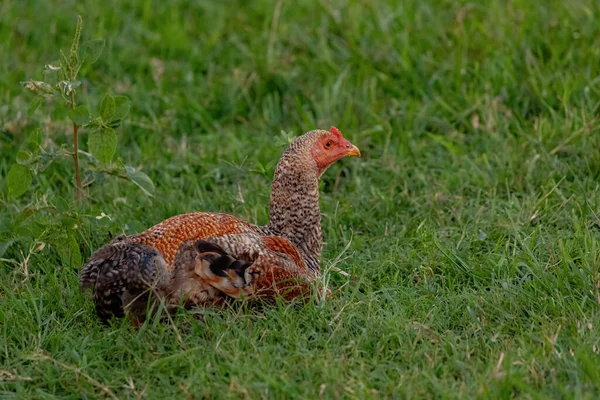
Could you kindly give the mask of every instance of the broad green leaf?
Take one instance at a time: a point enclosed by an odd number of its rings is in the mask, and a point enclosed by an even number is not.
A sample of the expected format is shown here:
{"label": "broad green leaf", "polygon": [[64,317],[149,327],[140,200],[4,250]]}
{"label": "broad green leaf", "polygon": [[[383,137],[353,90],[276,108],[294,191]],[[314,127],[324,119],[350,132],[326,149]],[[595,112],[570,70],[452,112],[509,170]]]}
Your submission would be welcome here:
{"label": "broad green leaf", "polygon": [[24,194],[32,183],[32,176],[29,170],[26,166],[18,164],[13,164],[10,169],[8,173],[7,180],[8,190],[11,195],[15,197],[19,197]]}
{"label": "broad green leaf", "polygon": [[30,165],[33,160],[32,154],[30,152],[24,151],[18,151],[16,155],[16,160],[18,164],[23,165]]}
{"label": "broad green leaf", "polygon": [[87,125],[90,121],[90,116],[89,111],[86,105],[81,105],[69,111],[69,118],[79,126],[83,126]]}
{"label": "broad green leaf", "polygon": [[115,131],[110,128],[103,128],[89,134],[88,145],[90,152],[103,163],[108,163],[112,158],[116,150],[117,139]]}
{"label": "broad green leaf", "polygon": [[125,119],[129,113],[130,109],[130,101],[128,97],[124,96],[114,96],[115,106],[115,114],[113,118],[115,120],[121,120],[121,121]]}
{"label": "broad green leaf", "polygon": [[115,115],[116,109],[115,99],[110,94],[106,94],[103,99],[98,110],[100,115],[105,122],[110,122]]}
{"label": "broad green leaf", "polygon": [[29,135],[27,146],[30,151],[34,154],[35,154],[39,153],[41,144],[42,145],[43,140],[41,131],[39,128],[32,130]]}
{"label": "broad green leaf", "polygon": [[153,183],[149,177],[144,173],[140,171],[136,171],[133,167],[129,166],[125,166],[125,170],[127,175],[131,181],[135,184],[148,196],[152,197],[155,191],[155,187]]}
{"label": "broad green leaf", "polygon": [[36,96],[30,103],[27,110],[27,116],[31,116],[44,101],[44,97],[40,96]]}
{"label": "broad green leaf", "polygon": [[93,63],[97,61],[101,54],[105,45],[105,40],[93,40],[86,42],[82,45],[82,52],[83,56],[82,58],[83,62]]}
{"label": "broad green leaf", "polygon": [[115,104],[115,114],[111,120],[105,122],[108,122],[110,127],[114,129],[118,128],[129,113],[130,109],[130,103],[129,99],[125,96],[114,96]]}

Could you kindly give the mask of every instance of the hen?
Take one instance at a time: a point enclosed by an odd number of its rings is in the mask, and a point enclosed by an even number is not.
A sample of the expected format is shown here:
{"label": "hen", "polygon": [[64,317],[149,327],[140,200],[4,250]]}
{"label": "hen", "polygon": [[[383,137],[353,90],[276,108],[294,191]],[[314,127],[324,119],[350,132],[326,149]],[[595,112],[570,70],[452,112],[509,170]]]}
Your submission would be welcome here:
{"label": "hen", "polygon": [[332,127],[330,131],[320,130],[311,131],[295,139],[284,152],[276,168],[270,200],[269,224],[262,226],[253,225],[227,214],[197,212],[174,216],[141,233],[129,236],[122,236],[94,252],[79,274],[82,290],[92,288],[97,313],[104,322],[113,316],[120,317],[127,311],[140,321],[144,319],[149,300],[164,298],[169,305],[202,306],[221,305],[227,298],[236,297],[271,299],[278,295],[288,299],[302,296],[320,275],[320,258],[323,245],[319,201],[318,180],[330,165],[344,156],[360,156],[360,150],[344,138],[338,128]]}

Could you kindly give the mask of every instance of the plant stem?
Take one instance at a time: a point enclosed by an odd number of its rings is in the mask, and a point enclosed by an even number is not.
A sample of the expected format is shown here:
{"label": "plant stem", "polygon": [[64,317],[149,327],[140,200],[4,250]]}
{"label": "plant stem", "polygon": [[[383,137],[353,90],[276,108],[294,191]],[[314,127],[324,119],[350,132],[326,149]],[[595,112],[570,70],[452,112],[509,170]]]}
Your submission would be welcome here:
{"label": "plant stem", "polygon": [[80,175],[79,167],[78,148],[78,125],[73,122],[73,139],[74,151],[73,158],[74,156],[75,176],[76,183],[77,199],[77,203],[81,203],[83,191]]}
{"label": "plant stem", "polygon": [[[78,149],[78,125],[73,121],[73,137],[74,155],[73,153],[75,171],[76,189],[76,196],[78,204],[80,204],[82,200],[83,190],[82,184],[80,176],[79,164]],[[74,90],[71,94],[71,108],[74,109],[75,107],[75,101]]]}

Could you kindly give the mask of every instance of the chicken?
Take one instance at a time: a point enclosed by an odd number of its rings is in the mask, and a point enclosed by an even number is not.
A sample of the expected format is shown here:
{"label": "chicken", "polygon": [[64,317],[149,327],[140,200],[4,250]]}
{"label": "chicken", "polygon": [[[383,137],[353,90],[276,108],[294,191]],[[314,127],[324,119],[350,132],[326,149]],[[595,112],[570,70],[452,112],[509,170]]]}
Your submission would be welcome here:
{"label": "chicken", "polygon": [[101,320],[106,321],[113,316],[122,317],[127,310],[139,321],[143,320],[149,303],[163,298],[168,306],[219,306],[230,298],[241,298],[269,300],[281,295],[286,300],[304,296],[320,276],[320,258],[323,245],[319,201],[318,180],[331,164],[346,156],[360,156],[360,150],[344,138],[338,128],[332,127],[329,131],[321,130],[311,131],[295,139],[284,152],[276,168],[270,200],[269,223],[264,226],[254,225],[227,214],[197,212],[174,216],[141,233],[129,236],[122,236],[94,252],[79,274],[82,290],[92,288],[96,309]]}

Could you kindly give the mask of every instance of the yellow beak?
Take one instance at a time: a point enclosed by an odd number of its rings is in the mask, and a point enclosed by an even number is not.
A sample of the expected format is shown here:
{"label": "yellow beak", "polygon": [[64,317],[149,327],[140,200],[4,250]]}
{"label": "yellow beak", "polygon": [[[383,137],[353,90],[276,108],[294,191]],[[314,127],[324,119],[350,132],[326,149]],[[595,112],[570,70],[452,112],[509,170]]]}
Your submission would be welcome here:
{"label": "yellow beak", "polygon": [[360,156],[361,154],[359,149],[354,145],[352,145],[352,147],[346,151],[345,155],[348,156]]}

